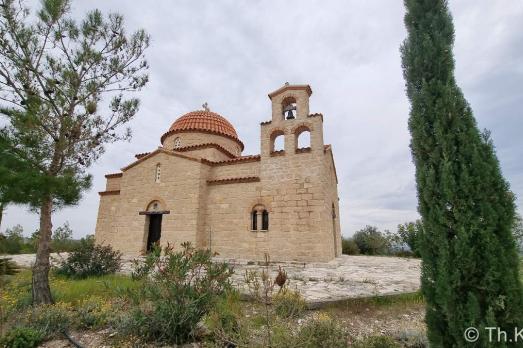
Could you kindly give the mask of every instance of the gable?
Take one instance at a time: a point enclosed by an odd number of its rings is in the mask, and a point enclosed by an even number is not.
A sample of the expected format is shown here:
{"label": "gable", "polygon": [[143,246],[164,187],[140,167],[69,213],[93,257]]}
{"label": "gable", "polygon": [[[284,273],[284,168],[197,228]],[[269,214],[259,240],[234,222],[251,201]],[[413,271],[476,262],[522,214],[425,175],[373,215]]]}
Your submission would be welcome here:
{"label": "gable", "polygon": [[187,160],[196,162],[201,163],[201,160],[192,157],[179,154],[166,150],[162,148],[158,148],[158,149],[145,155],[140,157],[135,161],[120,170],[124,172],[136,166],[157,156],[161,154],[162,154]]}

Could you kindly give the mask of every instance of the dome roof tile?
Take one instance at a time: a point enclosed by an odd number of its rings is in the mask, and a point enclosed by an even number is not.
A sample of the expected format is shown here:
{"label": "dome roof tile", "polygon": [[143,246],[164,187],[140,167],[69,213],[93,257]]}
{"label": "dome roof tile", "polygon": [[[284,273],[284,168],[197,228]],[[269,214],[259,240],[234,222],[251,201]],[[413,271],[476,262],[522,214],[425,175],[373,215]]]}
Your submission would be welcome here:
{"label": "dome roof tile", "polygon": [[172,134],[180,132],[197,131],[203,131],[226,136],[238,142],[243,150],[243,144],[239,139],[236,130],[229,121],[217,113],[205,110],[198,110],[187,113],[176,120],[169,129],[169,131],[162,136],[162,143],[166,136]]}

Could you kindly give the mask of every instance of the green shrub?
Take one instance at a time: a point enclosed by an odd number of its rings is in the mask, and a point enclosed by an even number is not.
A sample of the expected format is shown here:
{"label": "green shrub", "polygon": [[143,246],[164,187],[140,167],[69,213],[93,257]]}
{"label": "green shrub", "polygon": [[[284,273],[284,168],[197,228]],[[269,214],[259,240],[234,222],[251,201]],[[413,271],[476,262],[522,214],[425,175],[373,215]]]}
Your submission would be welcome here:
{"label": "green shrub", "polygon": [[360,250],[357,244],[354,240],[353,238],[342,238],[342,253],[348,255],[356,255],[360,254]]}
{"label": "green shrub", "polygon": [[283,318],[296,318],[302,315],[306,309],[306,303],[305,301],[299,292],[289,290],[285,290],[273,297],[273,301],[275,313],[279,316]]}
{"label": "green shrub", "polygon": [[359,249],[362,254],[373,255],[384,255],[388,253],[389,249],[389,242],[386,236],[375,227],[371,226],[366,226],[363,230],[358,231],[354,234],[353,239],[357,245]]}
{"label": "green shrub", "polygon": [[229,278],[232,274],[232,270],[226,263],[212,263],[212,253],[208,250],[195,249],[188,243],[183,243],[181,252],[174,252],[170,245],[163,250],[165,255],[161,258],[159,253],[152,253],[148,255],[142,265],[137,265],[140,271],[133,274],[143,278],[144,284],[142,288],[138,289],[134,297],[142,301],[139,307],[133,311],[130,327],[134,327],[134,333],[149,341],[157,341],[180,344],[188,342],[194,338],[197,325],[214,307],[220,298],[226,296],[231,287]]}
{"label": "green shrub", "polygon": [[19,327],[11,330],[3,337],[0,340],[0,346],[7,348],[30,348],[37,347],[44,337],[40,331],[31,328],[25,327]]}
{"label": "green shrub", "polygon": [[[19,270],[14,262],[12,262],[10,258],[0,258],[0,276],[11,275],[17,274]],[[3,283],[0,283],[0,287],[1,285]]]}
{"label": "green shrub", "polygon": [[111,246],[96,245],[93,238],[85,238],[87,239],[82,239],[80,248],[76,251],[72,252],[66,260],[62,261],[56,269],[56,273],[71,278],[86,278],[90,276],[98,276],[112,274],[119,270],[121,266],[121,254],[119,251],[113,250]]}
{"label": "green shrub", "polygon": [[227,296],[218,298],[215,306],[207,315],[204,320],[204,325],[209,334],[211,340],[222,348],[233,343],[237,346],[247,346],[248,344],[247,340],[249,336],[247,329],[247,322],[244,320],[242,308],[240,302],[240,294],[236,291],[231,291]]}
{"label": "green shrub", "polygon": [[57,303],[52,305],[43,305],[35,307],[28,312],[27,322],[25,324],[29,327],[40,332],[44,338],[53,337],[67,330],[72,325],[72,308],[70,305],[63,303]]}
{"label": "green shrub", "polygon": [[356,348],[401,348],[401,345],[392,338],[387,336],[371,336],[361,341],[357,342],[353,345]]}
{"label": "green shrub", "polygon": [[293,345],[297,347],[310,348],[322,347],[327,348],[343,348],[347,347],[347,335],[339,325],[332,319],[327,316],[323,315],[318,318],[315,318],[303,326],[298,333],[296,337],[296,343]]}
{"label": "green shrub", "polygon": [[82,300],[75,308],[75,313],[77,326],[83,329],[94,329],[99,328],[106,324],[110,318],[114,317],[114,309],[110,301],[97,296],[90,296]]}

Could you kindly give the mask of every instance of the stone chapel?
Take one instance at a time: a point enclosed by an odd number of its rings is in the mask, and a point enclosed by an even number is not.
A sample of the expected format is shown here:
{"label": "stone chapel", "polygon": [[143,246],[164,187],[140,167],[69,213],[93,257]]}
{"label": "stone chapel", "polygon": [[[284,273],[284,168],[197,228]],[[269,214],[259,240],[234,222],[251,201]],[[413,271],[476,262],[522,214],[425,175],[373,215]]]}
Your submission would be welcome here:
{"label": "stone chapel", "polygon": [[[204,110],[192,111],[178,118],[160,138],[161,146],[153,151],[135,155],[136,160],[115,173],[106,175],[106,189],[101,192],[95,236],[96,242],[110,245],[126,254],[144,254],[156,243],[177,245],[187,241],[200,248],[208,248],[223,258],[262,260],[266,253],[275,261],[326,262],[341,254],[341,240],[336,169],[331,146],[323,143],[323,114],[309,112],[309,101],[312,91],[309,85],[286,85],[267,95],[272,103],[272,119],[260,124],[260,155],[242,155],[244,146],[235,129],[227,119],[204,106]],[[309,140],[309,144],[301,145],[302,137]]]}

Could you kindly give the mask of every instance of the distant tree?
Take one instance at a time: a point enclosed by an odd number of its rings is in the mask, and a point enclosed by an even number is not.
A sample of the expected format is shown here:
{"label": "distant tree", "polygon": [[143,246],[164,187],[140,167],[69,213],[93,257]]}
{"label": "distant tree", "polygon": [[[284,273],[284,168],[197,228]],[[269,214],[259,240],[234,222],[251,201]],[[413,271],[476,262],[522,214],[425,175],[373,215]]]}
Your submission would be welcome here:
{"label": "distant tree", "polygon": [[54,252],[66,251],[70,251],[73,247],[73,242],[72,236],[73,232],[69,225],[67,221],[63,225],[57,228],[53,232],[51,245]]}
{"label": "distant tree", "polygon": [[347,238],[343,237],[342,240],[342,253],[348,255],[356,255],[360,254],[360,251],[357,244],[356,243],[353,238]]}
{"label": "distant tree", "polygon": [[362,254],[373,255],[383,255],[388,253],[389,249],[389,243],[386,237],[383,233],[379,231],[377,227],[371,226],[366,226],[366,227],[358,231],[354,234],[353,239]]}
{"label": "distant tree", "polygon": [[407,222],[403,224],[398,225],[397,235],[399,235],[401,242],[408,246],[415,256],[419,257],[420,256],[418,244],[419,237],[422,232],[423,226],[421,220],[417,220],[414,222]]}
{"label": "distant tree", "polygon": [[0,245],[0,253],[5,254],[17,254],[21,252],[23,248],[24,240],[23,233],[23,229],[21,225],[17,225],[9,229],[6,229],[4,236],[3,234],[2,242]]}
{"label": "distant tree", "polygon": [[506,345],[489,343],[484,327],[495,327],[508,333],[514,333],[515,328],[523,328],[523,294],[519,274],[519,260],[512,231],[515,212],[514,197],[502,175],[492,142],[487,132],[481,134],[469,106],[455,80],[453,55],[454,29],[446,0],[405,0],[406,11],[405,20],[408,36],[401,49],[407,95],[411,103],[409,127],[412,136],[411,147],[416,173],[419,209],[423,222],[423,231],[418,242],[422,259],[422,289],[426,302],[426,323],[430,345],[436,347],[459,347],[470,346],[464,336],[465,328],[474,327],[480,330],[479,340],[472,345],[481,347]]}
{"label": "distant tree", "polygon": [[[70,2],[66,0],[42,0],[42,9],[32,16],[20,0],[0,0],[0,100],[4,103],[0,109],[6,122],[0,134],[0,192],[5,192],[17,202],[29,204],[40,211],[40,225],[36,260],[33,268],[32,291],[34,303],[52,303],[52,298],[48,280],[50,247],[52,226],[52,212],[60,207],[77,203],[83,191],[90,186],[90,176],[84,172],[104,151],[104,145],[122,139],[130,139],[130,129],[118,134],[117,129],[128,122],[138,111],[139,101],[135,98],[125,98],[125,93],[140,90],[148,81],[147,68],[144,53],[149,44],[149,37],[142,29],[128,36],[124,30],[123,17],[114,13],[104,17],[100,11],[94,10],[80,23],[70,17]],[[109,109],[105,112],[101,110],[100,103],[110,98]]]}

